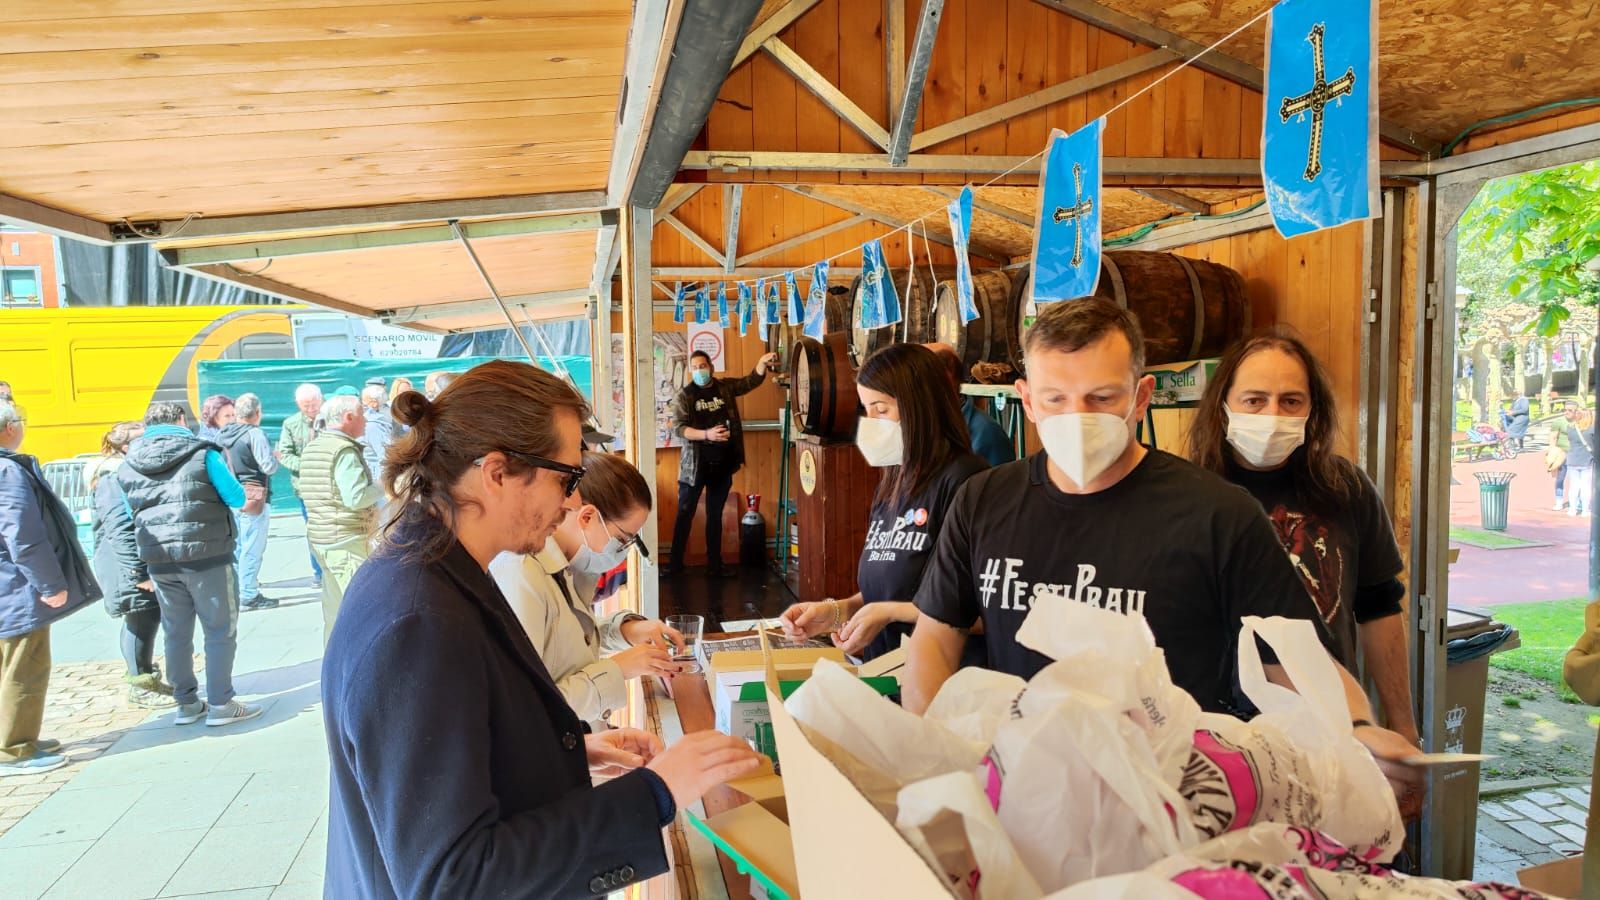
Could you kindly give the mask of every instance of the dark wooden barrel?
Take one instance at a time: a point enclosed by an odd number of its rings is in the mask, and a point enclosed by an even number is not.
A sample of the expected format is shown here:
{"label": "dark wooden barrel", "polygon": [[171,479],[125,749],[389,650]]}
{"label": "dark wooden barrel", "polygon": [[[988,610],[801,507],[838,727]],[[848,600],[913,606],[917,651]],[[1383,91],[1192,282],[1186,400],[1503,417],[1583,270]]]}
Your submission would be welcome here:
{"label": "dark wooden barrel", "polygon": [[938,281],[954,277],[954,267],[936,267],[932,271],[925,265],[912,268],[891,268],[890,272],[901,307],[902,321],[893,325],[871,330],[860,327],[862,276],[857,276],[850,285],[852,345],[858,361],[863,361],[879,349],[898,342],[926,343],[936,340],[936,289]]}
{"label": "dark wooden barrel", "polygon": [[[792,367],[793,353],[803,335],[802,324],[782,324],[774,326],[769,326],[766,349],[779,355],[778,371],[786,377]],[[843,286],[830,287],[825,303],[825,328],[828,333],[848,330],[851,314],[849,289]],[[786,310],[786,301],[782,306]]]}
{"label": "dark wooden barrel", "polygon": [[854,438],[859,406],[855,385],[855,367],[852,360],[848,332],[842,330],[828,333],[822,342],[803,337],[797,343],[791,367],[791,398],[795,424],[802,433],[829,440],[850,441]]}
{"label": "dark wooden barrel", "polygon": [[1004,271],[997,268],[973,272],[974,304],[980,316],[967,325],[962,322],[955,280],[940,281],[937,287],[935,310],[935,340],[952,346],[963,361],[963,373],[969,373],[970,367],[980,362],[1005,362],[1013,359],[1016,323],[1011,277]]}
{"label": "dark wooden barrel", "polygon": [[[1108,251],[1104,256],[1096,295],[1113,301],[1135,313],[1144,332],[1146,361],[1151,366],[1220,356],[1231,342],[1248,333],[1251,327],[1250,305],[1242,276],[1227,266],[1161,252],[1135,251]],[[1028,272],[1022,272],[1016,280],[1015,332],[1019,346],[1033,320],[1026,307]],[[1015,357],[1021,369],[1021,352]]]}

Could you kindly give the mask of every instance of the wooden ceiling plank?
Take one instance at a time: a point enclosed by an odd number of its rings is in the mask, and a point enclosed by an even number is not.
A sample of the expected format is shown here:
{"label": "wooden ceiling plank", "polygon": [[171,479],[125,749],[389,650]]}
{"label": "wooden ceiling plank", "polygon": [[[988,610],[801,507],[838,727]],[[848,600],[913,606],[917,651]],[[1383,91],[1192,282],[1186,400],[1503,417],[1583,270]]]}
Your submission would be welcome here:
{"label": "wooden ceiling plank", "polygon": [[756,24],[736,53],[731,68],[736,68],[760,49],[767,40],[781,33],[817,4],[821,0],[790,0],[766,19]]}
{"label": "wooden ceiling plank", "polygon": [[[239,0],[223,5],[217,0],[149,0],[147,2],[121,4],[116,10],[121,16],[199,15],[216,12],[220,9],[232,11],[296,11],[309,12],[336,7],[379,7],[395,5],[396,0]],[[106,0],[52,0],[48,3],[20,4],[6,11],[6,23],[90,18],[106,15]]]}
{"label": "wooden ceiling plank", "polygon": [[889,133],[858,105],[816,70],[795,51],[775,36],[762,43],[762,49],[767,53],[842,119],[879,147],[887,149],[889,141]]}
{"label": "wooden ceiling plank", "polygon": [[866,215],[857,214],[848,218],[787,239],[771,246],[750,252],[736,260],[736,268],[742,269],[757,261],[815,241],[834,233],[874,221]]}
{"label": "wooden ceiling plank", "polygon": [[[891,216],[864,204],[853,201],[837,193],[848,189],[798,184],[794,185],[783,185],[784,188],[809,198],[857,215],[863,215],[880,224],[899,229],[911,224],[910,220]],[[975,239],[968,242],[971,251],[996,261],[1008,261],[1011,255],[1002,249],[990,247]],[[949,246],[953,246],[951,237],[937,230],[928,230],[927,235],[931,240]]]}
{"label": "wooden ceiling plank", "polygon": [[139,16],[105,15],[12,22],[0,34],[0,53],[63,52],[142,48],[152,45],[181,46],[224,44],[336,41],[359,38],[413,39],[423,37],[465,35],[480,36],[595,24],[600,21],[626,19],[628,6],[615,0],[546,0],[487,3],[482,0],[448,0],[444,2],[402,3],[379,7],[326,6],[309,16],[304,10],[228,10],[220,8],[213,12]]}

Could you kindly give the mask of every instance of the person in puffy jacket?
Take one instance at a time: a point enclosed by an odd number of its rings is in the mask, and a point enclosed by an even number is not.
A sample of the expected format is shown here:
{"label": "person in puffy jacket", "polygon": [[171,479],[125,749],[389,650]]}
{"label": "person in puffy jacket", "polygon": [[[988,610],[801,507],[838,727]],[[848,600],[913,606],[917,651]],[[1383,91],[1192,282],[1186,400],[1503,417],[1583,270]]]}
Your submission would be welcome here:
{"label": "person in puffy jacket", "polygon": [[139,558],[134,525],[114,474],[126,454],[129,444],[144,433],[143,422],[131,421],[117,424],[103,438],[102,455],[85,468],[85,483],[93,500],[94,570],[104,592],[103,602],[108,614],[123,621],[120,645],[128,670],[124,678],[129,687],[129,701],[135,705],[152,708],[169,708],[175,705],[172,686],[164,680],[154,661],[155,642],[161,619],[160,607],[146,566]]}
{"label": "person in puffy jacket", "polygon": [[41,739],[40,733],[51,666],[49,625],[102,596],[77,539],[75,519],[64,503],[53,493],[36,458],[18,452],[24,436],[25,417],[10,401],[0,401],[0,777],[38,774],[67,764],[57,741]]}

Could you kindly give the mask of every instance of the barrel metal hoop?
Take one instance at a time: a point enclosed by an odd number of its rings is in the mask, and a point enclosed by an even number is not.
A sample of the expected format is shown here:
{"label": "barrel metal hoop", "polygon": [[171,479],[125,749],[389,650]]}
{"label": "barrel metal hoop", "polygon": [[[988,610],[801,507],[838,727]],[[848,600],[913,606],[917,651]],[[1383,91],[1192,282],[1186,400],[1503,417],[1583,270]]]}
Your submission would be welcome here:
{"label": "barrel metal hoop", "polygon": [[1106,254],[1101,258],[1106,270],[1111,278],[1115,301],[1121,309],[1128,310],[1128,304],[1124,280],[1120,268],[1111,254]]}
{"label": "barrel metal hoop", "polygon": [[1173,255],[1187,274],[1191,287],[1195,317],[1192,340],[1187,359],[1192,360],[1198,358],[1205,334],[1205,299],[1197,272],[1190,260],[1180,255]]}

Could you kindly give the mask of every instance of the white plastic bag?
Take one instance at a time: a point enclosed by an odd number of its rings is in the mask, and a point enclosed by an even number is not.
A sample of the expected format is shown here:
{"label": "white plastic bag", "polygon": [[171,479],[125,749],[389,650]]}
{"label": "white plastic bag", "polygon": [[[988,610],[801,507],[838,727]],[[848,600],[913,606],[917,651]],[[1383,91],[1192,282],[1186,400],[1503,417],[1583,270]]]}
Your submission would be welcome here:
{"label": "white plastic bag", "polygon": [[818,660],[811,675],[784,703],[818,751],[829,758],[891,822],[897,818],[896,796],[904,785],[952,772],[973,772],[980,764],[987,748],[983,744],[967,740],[938,724],[900,708],[834,661]]}
{"label": "white plastic bag", "polygon": [[991,746],[1000,725],[1011,717],[1013,705],[1026,687],[1026,682],[1019,677],[986,669],[973,667],[959,670],[945,682],[924,713],[924,718],[939,723],[961,737],[985,747]]}
{"label": "white plastic bag", "polygon": [[[1243,692],[1262,712],[1248,724],[1226,716],[1204,714],[1194,736],[1193,751],[1179,787],[1196,828],[1208,838],[1267,822],[1308,827],[1326,833],[1369,860],[1388,861],[1399,850],[1405,835],[1392,790],[1369,751],[1353,737],[1342,680],[1309,621],[1246,616],[1239,639],[1239,679]],[[1271,647],[1297,690],[1268,682],[1256,643],[1257,635]]]}
{"label": "white plastic bag", "polygon": [[956,897],[980,900],[1037,900],[1043,895],[1037,883],[1030,877],[973,772],[954,772],[908,785],[899,792],[897,827],[936,872],[944,872]]}

